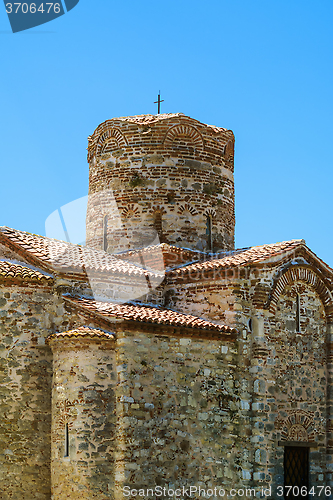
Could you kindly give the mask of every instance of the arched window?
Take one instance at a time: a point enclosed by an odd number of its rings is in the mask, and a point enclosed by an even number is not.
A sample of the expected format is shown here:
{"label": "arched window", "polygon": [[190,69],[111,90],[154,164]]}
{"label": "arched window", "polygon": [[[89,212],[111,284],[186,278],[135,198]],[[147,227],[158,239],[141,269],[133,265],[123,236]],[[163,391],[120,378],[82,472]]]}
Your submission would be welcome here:
{"label": "arched window", "polygon": [[66,423],[65,426],[65,446],[64,457],[69,457],[69,430],[68,423]]}
{"label": "arched window", "polygon": [[108,220],[108,216],[106,214],[103,219],[103,250],[106,251],[107,251],[108,244],[107,239]]}
{"label": "arched window", "polygon": [[214,250],[213,249],[212,230],[212,216],[210,215],[206,215],[206,232],[208,249],[210,251]]}
{"label": "arched window", "polygon": [[159,237],[160,241],[162,240],[162,215],[160,211],[156,211],[154,214],[154,228],[156,231]]}
{"label": "arched window", "polygon": [[297,292],[296,297],[296,333],[300,333],[301,332],[300,317],[300,296]]}

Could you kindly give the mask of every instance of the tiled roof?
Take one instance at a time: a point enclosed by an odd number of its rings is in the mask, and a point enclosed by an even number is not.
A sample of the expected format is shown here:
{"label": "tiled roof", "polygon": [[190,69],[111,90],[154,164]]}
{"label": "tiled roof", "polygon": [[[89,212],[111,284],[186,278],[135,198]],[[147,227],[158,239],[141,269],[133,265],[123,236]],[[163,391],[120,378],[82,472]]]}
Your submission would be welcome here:
{"label": "tiled roof", "polygon": [[75,329],[63,332],[53,334],[46,338],[48,343],[51,340],[55,340],[65,338],[81,338],[79,337],[88,338],[104,338],[110,340],[114,340],[115,336],[113,333],[106,332],[101,330],[83,326],[84,327],[79,327]]}
{"label": "tiled roof", "polygon": [[139,266],[118,258],[105,252],[53,239],[16,230],[6,227],[0,227],[0,240],[3,244],[10,243],[12,247],[19,253],[24,255],[28,261],[34,264],[39,263],[43,268],[43,264],[47,270],[55,270],[59,272],[68,272],[85,275],[89,271],[108,273],[114,275],[146,276],[154,278],[158,275],[146,270]]}
{"label": "tiled roof", "polygon": [[166,309],[150,306],[122,304],[124,305],[100,302],[93,299],[64,296],[64,299],[70,303],[81,307],[91,312],[100,314],[107,317],[147,323],[152,323],[162,325],[168,325],[176,327],[190,328],[204,330],[208,330],[223,334],[230,333],[236,333],[236,329],[225,325],[216,324],[212,322],[204,320],[195,316],[181,313]]}
{"label": "tiled roof", "polygon": [[264,261],[280,255],[286,252],[292,251],[301,245],[305,245],[305,240],[300,239],[271,244],[252,247],[237,250],[224,254],[212,255],[209,260],[186,265],[178,269],[170,271],[173,277],[175,277],[187,274],[192,274],[198,271],[207,271],[222,268],[228,268],[246,266]]}
{"label": "tiled roof", "polygon": [[[137,250],[133,250],[116,255],[111,255],[101,251],[4,227],[0,227],[0,243],[16,253],[31,265],[52,273],[54,272],[92,278],[105,279],[109,281],[115,278],[149,278],[152,285],[159,284],[163,279],[165,269],[169,279],[191,279],[200,280],[200,272],[204,272],[206,278],[209,278],[209,273],[219,269],[224,269],[248,266],[270,260],[302,247],[320,264],[327,270],[328,275],[332,276],[333,271],[305,246],[304,240],[299,239],[235,250],[230,252],[211,255],[189,249],[185,249],[164,243]],[[52,279],[37,271],[29,269],[23,265],[8,263],[1,266],[0,276],[10,276],[23,279],[46,280]]]}
{"label": "tiled roof", "polygon": [[25,281],[31,281],[41,283],[41,282],[46,283],[53,281],[53,277],[42,273],[38,271],[24,266],[19,264],[6,261],[0,261],[0,277],[10,278],[15,279],[19,279]]}

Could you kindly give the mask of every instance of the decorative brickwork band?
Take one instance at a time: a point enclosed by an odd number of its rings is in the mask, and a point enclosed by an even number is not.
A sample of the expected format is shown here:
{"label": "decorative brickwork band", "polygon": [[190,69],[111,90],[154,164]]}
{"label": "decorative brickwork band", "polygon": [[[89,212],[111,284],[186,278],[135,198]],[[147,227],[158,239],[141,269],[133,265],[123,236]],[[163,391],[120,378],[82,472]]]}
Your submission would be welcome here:
{"label": "decorative brickwork band", "polygon": [[110,142],[114,144],[114,149],[118,149],[127,146],[128,143],[125,137],[119,129],[112,126],[112,121],[107,121],[102,124],[98,127],[98,131],[92,136],[88,136],[88,153],[87,158],[89,163],[94,155],[98,155],[104,153],[106,148],[105,145]]}
{"label": "decorative brickwork band", "polygon": [[252,358],[255,359],[255,358],[260,359],[265,358],[269,355],[270,351],[269,349],[262,345],[256,344],[254,344],[252,350]]}
{"label": "decorative brickwork band", "polygon": [[282,428],[281,433],[282,440],[291,441],[298,441],[305,442],[314,441],[315,436],[313,419],[312,416],[307,413],[297,410],[291,414],[284,420],[284,424]]}
{"label": "decorative brickwork band", "polygon": [[327,319],[332,321],[333,317],[333,299],[330,291],[322,279],[310,268],[302,266],[296,266],[288,269],[276,282],[268,304],[269,312],[275,313],[279,297],[283,292],[286,286],[294,284],[296,282],[301,281],[306,283],[312,287],[318,294],[324,306]]}
{"label": "decorative brickwork band", "polygon": [[122,213],[124,218],[129,218],[134,217],[139,215],[139,208],[133,204],[130,204],[130,205],[124,208]]}
{"label": "decorative brickwork band", "polygon": [[209,208],[205,210],[204,215],[214,217],[216,217],[216,210],[212,209],[213,208]]}
{"label": "decorative brickwork band", "polygon": [[198,213],[194,206],[187,203],[183,204],[185,205],[180,205],[178,212],[181,215],[195,215]]}
{"label": "decorative brickwork band", "polygon": [[98,141],[96,152],[97,155],[104,153],[122,148],[127,146],[127,141],[123,134],[117,129],[113,128],[108,130],[101,135]]}
{"label": "decorative brickwork band", "polygon": [[190,146],[194,147],[198,149],[203,149],[204,146],[202,137],[199,133],[195,128],[188,125],[177,125],[168,130],[168,131],[163,142],[164,142],[165,147],[169,148],[172,147],[178,147],[183,143],[181,142],[185,142]]}
{"label": "decorative brickwork band", "polygon": [[[157,244],[156,237],[161,241],[184,248],[192,248],[199,251],[229,251],[234,249],[234,227],[235,223],[234,208],[233,150],[234,134],[229,130],[204,124],[182,114],[160,114],[116,118],[102,123],[88,139],[89,183],[89,192],[86,225],[86,245],[95,249],[115,253]],[[106,214],[108,218],[107,231],[102,231],[102,220]],[[225,147],[228,143],[231,154],[225,156]],[[207,214],[213,220],[207,221]]]}

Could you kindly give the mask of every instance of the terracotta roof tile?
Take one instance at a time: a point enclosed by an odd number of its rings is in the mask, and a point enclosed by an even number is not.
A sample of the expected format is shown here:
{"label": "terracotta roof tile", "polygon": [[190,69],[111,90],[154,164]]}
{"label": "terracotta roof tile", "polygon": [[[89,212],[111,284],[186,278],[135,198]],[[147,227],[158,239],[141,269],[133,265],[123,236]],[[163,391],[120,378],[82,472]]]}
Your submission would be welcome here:
{"label": "terracotta roof tile", "polygon": [[159,243],[161,244],[148,246],[140,249],[130,250],[117,254],[116,257],[139,265],[143,260],[145,267],[155,272],[161,272],[165,269],[170,269],[193,261],[202,260],[207,256],[202,252],[185,248],[178,247],[165,243]]}
{"label": "terracotta roof tile", "polygon": [[120,319],[149,323],[168,325],[176,327],[183,327],[214,331],[222,334],[231,333],[236,333],[236,329],[228,326],[214,323],[192,315],[185,314],[167,309],[151,306],[107,303],[103,302],[99,302],[93,299],[64,296],[64,299],[70,303],[81,307],[91,312],[98,313],[104,316]]}
{"label": "terracotta roof tile", "polygon": [[212,255],[209,260],[207,260],[186,265],[169,272],[175,277],[195,272],[223,268],[229,268],[243,266],[247,266],[251,264],[258,263],[292,250],[295,249],[301,245],[305,245],[305,241],[300,239],[298,240],[292,240],[283,242],[240,249],[231,252]]}
{"label": "terracotta roof tile", "polygon": [[22,265],[15,263],[7,261],[0,261],[0,277],[19,279],[25,281],[31,281],[40,283],[43,282],[45,283],[53,281],[53,277],[42,273],[38,271]]}
{"label": "terracotta roof tile", "polygon": [[99,338],[103,339],[104,338],[110,340],[114,340],[115,336],[113,333],[107,332],[101,330],[83,326],[75,329],[63,332],[56,333],[51,335],[47,337],[47,342],[52,340],[56,340],[66,338],[81,338],[79,337],[88,338]]}
{"label": "terracotta roof tile", "polygon": [[[206,271],[210,272],[217,269],[247,266],[267,260],[291,251],[301,246],[305,246],[304,240],[293,240],[235,250],[231,252],[209,255],[189,249],[184,249],[164,243],[115,255],[81,246],[0,226],[0,240],[3,245],[7,245],[21,255],[31,264],[51,272],[70,273],[93,277],[89,273],[93,272],[110,280],[114,277],[149,277],[152,284],[155,279],[158,284],[162,281],[165,268],[167,276],[172,279],[191,277],[195,273]],[[8,267],[3,267],[3,275],[7,274]],[[10,271],[18,276],[19,270],[15,271]]]}
{"label": "terracotta roof tile", "polygon": [[29,261],[29,256],[36,261],[36,259],[48,269],[55,270],[59,272],[68,272],[82,274],[89,271],[100,272],[118,275],[145,276],[152,278],[161,277],[156,273],[151,272],[137,265],[118,258],[105,252],[53,239],[16,230],[6,227],[0,227],[0,239],[3,244],[10,242],[16,251],[21,251]]}

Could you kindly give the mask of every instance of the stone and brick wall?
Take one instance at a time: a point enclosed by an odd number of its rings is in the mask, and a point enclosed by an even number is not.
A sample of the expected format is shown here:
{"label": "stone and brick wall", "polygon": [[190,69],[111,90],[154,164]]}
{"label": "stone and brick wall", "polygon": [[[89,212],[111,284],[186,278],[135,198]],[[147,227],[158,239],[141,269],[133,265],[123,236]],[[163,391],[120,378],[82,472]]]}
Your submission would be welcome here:
{"label": "stone and brick wall", "polygon": [[[254,422],[263,439],[257,443],[258,456],[265,457],[266,461],[261,458],[256,462],[257,473],[273,486],[283,483],[283,446],[278,446],[278,442],[289,441],[312,442],[314,446],[310,449],[310,482],[311,486],[328,484],[326,465],[327,438],[326,434],[327,418],[329,407],[327,396],[327,382],[326,335],[327,327],[324,307],[318,294],[308,283],[299,282],[285,287],[279,298],[274,317],[267,317],[264,323],[264,338],[257,343],[262,347],[261,355],[252,361],[254,400],[257,404],[254,414]],[[297,293],[300,301],[300,329],[297,328]]]}
{"label": "stone and brick wall", "polygon": [[117,339],[119,385],[117,389],[118,397],[118,426],[119,452],[116,467],[117,498],[121,498],[122,488],[127,485],[132,488],[153,488],[157,485],[175,488],[200,485],[205,488],[223,485],[227,489],[244,483],[242,471],[246,469],[243,439],[247,439],[248,425],[244,426],[241,398],[242,391],[234,375],[237,368],[237,346],[232,342],[221,342],[216,340],[147,334],[133,331],[124,331]]}
{"label": "stone and brick wall", "polygon": [[90,167],[87,219],[87,245],[100,249],[104,247],[111,253],[141,247],[160,242],[168,242],[180,247],[193,248],[200,250],[229,250],[234,248],[234,190],[233,171],[234,137],[232,131],[203,124],[182,114],[168,115],[147,115],[109,120],[100,125],[89,139],[88,156]]}
{"label": "stone and brick wall", "polygon": [[52,407],[51,402],[53,367],[53,354],[46,340],[49,335],[58,331],[64,331],[68,326],[81,324],[81,319],[65,309],[61,295],[55,290],[53,278],[19,265],[13,265],[7,276],[0,275],[0,407],[1,411],[0,428],[0,477],[1,481],[0,494],[1,500],[51,500],[51,435]]}
{"label": "stone and brick wall", "polygon": [[[123,487],[140,488],[196,486],[215,488],[273,487],[272,500],[276,498],[276,486],[283,484],[283,443],[295,441],[310,446],[310,486],[333,484],[333,319],[332,272],[297,240],[260,248],[255,247],[207,260],[207,251],[234,249],[233,132],[203,124],[181,114],[116,118],[102,123],[89,139],[88,154],[90,177],[87,222],[87,242],[92,248],[118,252],[164,241],[178,247],[156,246],[150,256],[135,251],[126,256],[136,264],[167,271],[164,282],[162,273],[150,277],[135,267],[130,273],[125,253],[115,267],[93,259],[90,272],[73,274],[61,268],[51,276],[31,267],[38,264],[51,265],[45,254],[45,243],[9,231],[0,248],[0,258],[31,262],[27,267],[7,262],[0,265],[0,457],[1,500],[62,500],[69,499],[102,500],[122,498]],[[92,304],[99,295],[104,300],[140,299],[170,308],[163,316],[175,316],[175,311],[193,314],[197,318],[160,321],[150,310],[138,313],[134,305],[118,306],[118,317],[110,304]],[[238,334],[226,335],[194,327],[198,317],[236,328]]]}
{"label": "stone and brick wall", "polygon": [[[29,500],[49,500],[51,492],[50,471],[50,456],[52,352],[45,344],[45,338],[49,335],[54,319],[54,309],[53,298],[49,287],[7,286],[2,285],[0,291],[0,406],[0,496],[2,500],[20,499]],[[59,323],[56,327],[61,327]]]}
{"label": "stone and brick wall", "polygon": [[52,499],[59,500],[70,498],[79,498],[83,500],[104,499],[114,499],[114,463],[117,446],[115,438],[117,420],[116,411],[115,388],[117,381],[117,374],[113,339],[87,338],[80,336],[54,338],[49,341],[53,352],[52,422],[52,454],[51,469]]}
{"label": "stone and brick wall", "polygon": [[235,379],[243,389],[243,405],[250,407],[248,440],[244,439],[244,446],[247,450],[249,459],[248,470],[254,485],[274,486],[283,485],[283,461],[284,447],[277,443],[285,441],[306,441],[314,444],[310,449],[310,485],[332,485],[332,424],[332,399],[330,387],[332,376],[330,341],[332,306],[331,294],[324,277],[308,265],[297,265],[284,268],[285,264],[272,264],[258,268],[245,268],[241,271],[230,270],[230,278],[213,281],[195,276],[192,282],[171,281],[165,290],[165,300],[168,306],[209,319],[223,322],[238,329],[239,335],[237,343],[239,355]]}

